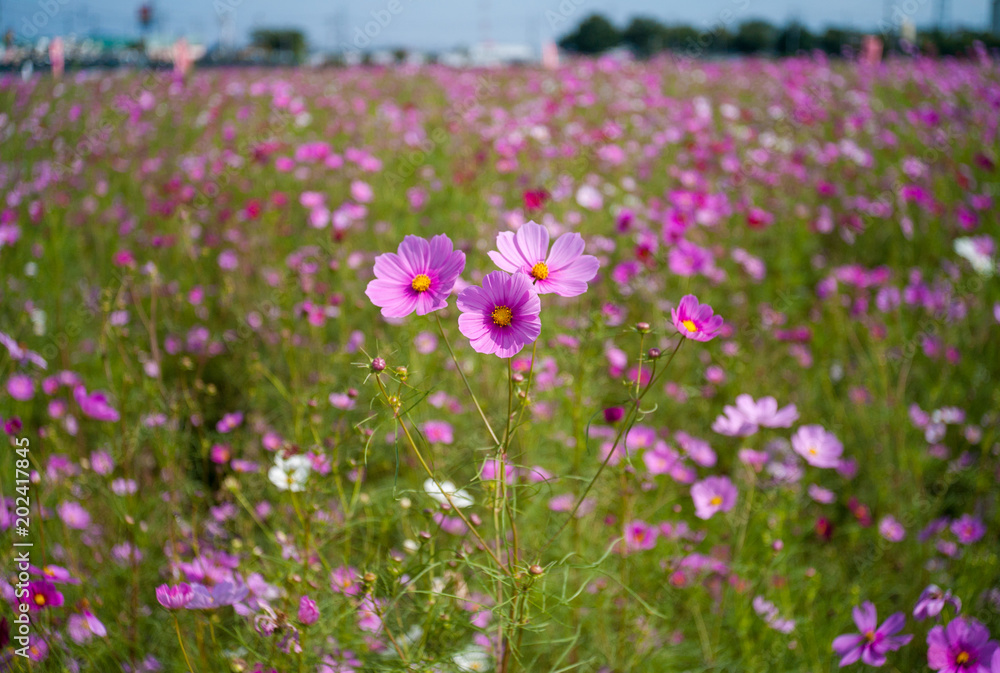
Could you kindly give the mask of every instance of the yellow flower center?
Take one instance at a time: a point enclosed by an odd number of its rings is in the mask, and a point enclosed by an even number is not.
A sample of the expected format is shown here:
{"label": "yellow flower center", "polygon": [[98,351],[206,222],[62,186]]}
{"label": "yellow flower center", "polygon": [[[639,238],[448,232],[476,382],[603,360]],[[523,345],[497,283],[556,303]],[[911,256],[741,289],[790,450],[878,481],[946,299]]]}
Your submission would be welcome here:
{"label": "yellow flower center", "polygon": [[691,319],[682,321],[682,324],[688,331],[692,333],[697,331],[697,326]]}
{"label": "yellow flower center", "polygon": [[869,630],[864,635],[866,640],[872,643],[875,639],[875,634],[873,631]]}
{"label": "yellow flower center", "polygon": [[496,306],[491,315],[494,324],[503,327],[510,325],[513,317],[511,309],[506,306]]}
{"label": "yellow flower center", "polygon": [[808,449],[808,453],[812,455],[816,455],[817,454],[817,450],[814,446],[810,446]]}
{"label": "yellow flower center", "polygon": [[42,594],[36,594],[34,598],[36,605],[40,606],[44,606],[46,603],[46,597]]}
{"label": "yellow flower center", "polygon": [[969,653],[965,651],[961,651],[956,658],[956,663],[960,664],[964,664],[968,662],[970,658]]}
{"label": "yellow flower center", "polygon": [[721,496],[717,495],[713,497],[712,497],[710,501],[710,505],[717,506],[721,505],[722,501],[722,500]]}
{"label": "yellow flower center", "polygon": [[534,265],[531,270],[531,275],[537,280],[545,280],[549,274],[549,270],[547,264],[543,261],[544,262],[539,262]]}
{"label": "yellow flower center", "polygon": [[412,289],[421,293],[427,291],[431,284],[431,279],[425,274],[418,274],[413,279],[411,283]]}

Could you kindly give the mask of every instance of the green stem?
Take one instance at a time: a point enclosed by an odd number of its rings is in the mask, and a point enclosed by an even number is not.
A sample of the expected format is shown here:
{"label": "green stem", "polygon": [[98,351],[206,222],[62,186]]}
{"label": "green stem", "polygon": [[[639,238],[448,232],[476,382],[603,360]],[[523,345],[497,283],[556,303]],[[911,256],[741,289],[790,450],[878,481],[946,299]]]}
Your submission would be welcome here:
{"label": "green stem", "polygon": [[500,441],[497,436],[485,415],[479,402],[471,387],[453,350],[449,340],[445,332],[439,316],[435,313],[437,324],[448,351],[465,386],[479,414],[496,446],[500,446]]}
{"label": "green stem", "polygon": [[194,671],[184,645],[177,617],[174,614],[174,622],[179,644],[187,666],[189,672],[194,673]]}
{"label": "green stem", "polygon": [[629,411],[629,415],[626,420],[621,426],[612,446],[598,470],[576,502],[569,515],[559,528],[542,547],[536,556],[540,559],[542,555],[558,537],[574,517],[588,494],[608,464],[622,437],[634,422],[638,415],[639,405],[653,385],[668,368],[685,339],[681,338],[659,374],[654,375],[647,386],[635,400],[634,404]]}

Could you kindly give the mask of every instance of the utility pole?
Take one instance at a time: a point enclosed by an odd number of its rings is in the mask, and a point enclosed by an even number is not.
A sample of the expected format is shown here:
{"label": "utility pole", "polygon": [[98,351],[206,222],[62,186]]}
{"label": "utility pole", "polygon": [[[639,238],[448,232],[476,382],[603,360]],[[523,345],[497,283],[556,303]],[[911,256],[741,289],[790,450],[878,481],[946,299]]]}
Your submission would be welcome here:
{"label": "utility pole", "polygon": [[948,24],[950,20],[950,0],[938,0],[938,13],[937,26],[940,31],[945,32],[948,28]]}

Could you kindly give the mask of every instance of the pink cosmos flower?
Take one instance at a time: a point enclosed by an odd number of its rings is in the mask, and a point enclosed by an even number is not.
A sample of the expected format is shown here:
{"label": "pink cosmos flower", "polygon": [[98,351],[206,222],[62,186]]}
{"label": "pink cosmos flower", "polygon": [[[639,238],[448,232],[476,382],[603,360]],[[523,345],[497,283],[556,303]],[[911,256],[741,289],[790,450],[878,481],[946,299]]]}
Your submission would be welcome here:
{"label": "pink cosmos flower", "polygon": [[990,659],[995,660],[998,647],[997,641],[990,640],[990,634],[986,627],[975,619],[956,617],[946,627],[939,625],[932,628],[927,637],[928,650],[927,655],[929,668],[944,673],[992,673],[991,669],[995,670]]}
{"label": "pink cosmos flower", "polygon": [[699,303],[695,295],[685,295],[680,301],[678,306],[671,311],[673,323],[676,328],[684,337],[698,341],[708,341],[717,336],[723,324],[723,318],[718,315],[714,315],[711,306]]}
{"label": "pink cosmos flower", "polygon": [[193,597],[193,591],[190,585],[182,582],[181,584],[173,586],[166,584],[161,585],[156,588],[156,597],[159,603],[164,607],[168,609],[178,609],[186,607],[191,601]]}
{"label": "pink cosmos flower", "polygon": [[27,588],[27,593],[22,598],[18,598],[18,603],[27,603],[29,611],[36,611],[41,610],[47,607],[58,607],[63,605],[64,601],[63,595],[52,583],[45,580],[35,580],[28,583]]}
{"label": "pink cosmos flower", "polygon": [[35,389],[33,380],[29,376],[22,374],[15,374],[7,380],[7,390],[11,397],[20,401],[29,401],[34,395]]}
{"label": "pink cosmos flower", "polygon": [[891,515],[886,515],[880,521],[878,528],[880,535],[887,540],[891,542],[899,542],[905,538],[905,529],[899,521]]}
{"label": "pink cosmos flower", "polygon": [[57,513],[66,525],[70,528],[80,530],[86,529],[90,525],[91,519],[90,515],[78,502],[72,501],[64,501],[56,507]]}
{"label": "pink cosmos flower", "polygon": [[88,394],[84,386],[79,385],[74,388],[74,398],[80,407],[83,414],[89,417],[100,421],[113,422],[118,421],[120,417],[119,412],[112,407],[109,402],[105,393],[101,391],[94,391]]}
{"label": "pink cosmos flower", "polygon": [[537,339],[541,331],[540,312],[541,304],[528,275],[518,272],[511,276],[498,270],[484,277],[482,286],[469,286],[458,295],[457,306],[462,313],[459,317],[459,330],[469,339],[474,350],[486,354],[494,354],[502,358],[510,357],[521,351],[525,345]]}
{"label": "pink cosmos flower", "polygon": [[431,420],[424,423],[422,427],[423,432],[428,442],[434,443],[451,444],[454,440],[454,434],[452,425],[445,421]]}
{"label": "pink cosmos flower", "polygon": [[696,510],[696,516],[702,519],[710,519],[716,512],[728,512],[735,506],[738,491],[729,478],[722,476],[712,476],[693,484],[691,488],[691,496],[694,501]]}
{"label": "pink cosmos flower", "polygon": [[800,427],[793,436],[791,441],[793,449],[807,461],[810,465],[821,468],[835,468],[839,465],[840,457],[843,452],[843,445],[834,435],[818,425],[808,425]]}
{"label": "pink cosmos flower", "polygon": [[305,625],[310,625],[318,621],[320,614],[316,602],[307,596],[303,595],[300,600],[298,614],[298,618],[301,623]]}
{"label": "pink cosmos flower", "polygon": [[747,436],[756,433],[759,426],[770,427],[790,427],[794,421],[798,419],[798,413],[795,405],[791,404],[779,409],[775,398],[768,396],[756,401],[748,394],[742,394],[736,397],[736,406],[724,406],[724,414],[719,416],[713,424],[712,429],[720,434],[731,436]]}
{"label": "pink cosmos flower", "polygon": [[389,318],[404,317],[414,312],[421,316],[446,307],[448,297],[465,266],[465,252],[453,250],[453,243],[447,235],[441,234],[429,240],[408,234],[399,246],[397,253],[385,253],[376,257],[374,267],[375,279],[369,282],[365,293],[373,304],[381,308],[382,315]]}
{"label": "pink cosmos flower", "polygon": [[757,425],[774,428],[781,427],[790,427],[799,417],[795,404],[791,404],[779,409],[776,399],[770,396],[764,397],[756,401],[748,394],[741,394],[736,397],[736,409],[749,421]]}
{"label": "pink cosmos flower", "polygon": [[875,606],[868,601],[853,609],[854,621],[860,632],[859,634],[847,634],[836,637],[832,644],[833,650],[842,657],[839,666],[843,667],[860,660],[869,665],[878,667],[886,664],[886,652],[897,650],[911,641],[912,635],[895,636],[905,626],[905,617],[901,611],[892,615],[879,627],[877,620],[877,612]]}
{"label": "pink cosmos flower", "polygon": [[95,636],[100,637],[104,637],[108,634],[106,628],[103,624],[93,613],[88,610],[84,610],[82,614],[75,614],[71,615],[67,623],[67,632],[72,640],[78,644],[87,642]]}
{"label": "pink cosmos flower", "polygon": [[914,608],[913,614],[914,618],[920,621],[939,615],[944,608],[946,604],[951,603],[957,614],[961,609],[961,600],[957,597],[953,596],[950,590],[944,591],[937,586],[932,584],[925,588],[921,594]]}
{"label": "pink cosmos flower", "polygon": [[628,551],[636,551],[652,549],[655,547],[659,531],[658,527],[650,525],[641,520],[634,520],[627,523],[625,527],[624,536],[625,546]]}
{"label": "pink cosmos flower", "polygon": [[336,593],[341,593],[351,596],[358,595],[361,590],[358,573],[354,568],[347,566],[341,566],[331,571],[331,589]]}
{"label": "pink cosmos flower", "polygon": [[545,227],[529,220],[516,232],[503,232],[497,235],[498,252],[490,251],[489,256],[499,268],[510,273],[523,272],[530,277],[538,294],[554,293],[564,297],[579,296],[588,290],[588,284],[597,274],[599,263],[596,257],[582,254],[585,246],[583,239],[578,233],[565,233],[557,239],[549,252],[549,233]]}
{"label": "pink cosmos flower", "polygon": [[951,523],[950,529],[956,536],[961,544],[971,544],[982,538],[986,534],[986,529],[982,522],[977,518],[968,513]]}

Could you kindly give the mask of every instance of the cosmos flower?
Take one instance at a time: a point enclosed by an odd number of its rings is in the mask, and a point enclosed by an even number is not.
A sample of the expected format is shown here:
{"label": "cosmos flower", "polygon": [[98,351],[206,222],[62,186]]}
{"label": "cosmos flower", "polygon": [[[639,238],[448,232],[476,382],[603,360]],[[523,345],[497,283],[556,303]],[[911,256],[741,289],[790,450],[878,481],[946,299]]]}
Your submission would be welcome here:
{"label": "cosmos flower", "polygon": [[72,640],[77,643],[86,643],[94,637],[104,637],[108,634],[106,628],[103,624],[93,613],[88,610],[84,610],[81,614],[75,614],[71,615],[67,623],[67,632]]}
{"label": "cosmos flower", "polygon": [[629,522],[625,525],[624,537],[626,548],[630,551],[635,551],[653,549],[656,545],[659,530],[657,526],[652,526],[641,520],[636,519]]}
{"label": "cosmos flower", "polygon": [[691,495],[695,505],[697,518],[708,520],[718,512],[729,512],[735,505],[738,493],[737,489],[728,477],[722,476],[712,476],[694,483],[691,488]]}
{"label": "cosmos flower", "polygon": [[117,422],[120,417],[119,412],[111,406],[105,393],[101,391],[96,391],[88,393],[83,385],[77,385],[74,389],[74,398],[79,406],[83,414],[93,419],[108,422]]}
{"label": "cosmos flower", "polygon": [[905,538],[905,530],[901,523],[896,518],[891,515],[886,515],[880,521],[878,528],[880,535],[887,540],[893,542],[899,542]]}
{"label": "cosmos flower", "polygon": [[193,597],[193,591],[191,586],[185,582],[177,585],[172,585],[164,584],[157,587],[156,592],[157,601],[164,607],[168,609],[178,609],[186,607],[191,601]]}
{"label": "cosmos flower", "polygon": [[281,490],[290,490],[294,492],[300,492],[304,490],[306,481],[312,468],[312,464],[308,457],[301,454],[293,455],[287,458],[279,453],[275,457],[275,464],[269,469],[268,478],[273,484]]}
{"label": "cosmos flower", "polygon": [[452,662],[459,671],[472,673],[489,671],[492,666],[491,658],[488,653],[482,650],[474,648],[469,648],[457,654],[453,657]]}
{"label": "cosmos flower", "polygon": [[303,595],[300,599],[298,613],[298,618],[301,623],[305,625],[310,625],[318,621],[320,614],[316,602],[307,596]]}
{"label": "cosmos flower", "polygon": [[185,607],[192,610],[197,609],[212,609],[232,605],[241,601],[249,594],[249,587],[244,584],[238,584],[228,581],[222,581],[209,588],[201,584],[195,584],[191,585],[192,597]]}
{"label": "cosmos flower", "polygon": [[961,600],[953,595],[950,590],[944,591],[937,586],[932,584],[923,590],[913,611],[913,617],[919,621],[938,616],[947,603],[952,603],[957,614],[961,609]]}
{"label": "cosmos flower", "polygon": [[60,517],[67,527],[78,530],[84,530],[90,525],[91,519],[90,514],[78,502],[72,501],[64,501],[59,504],[56,509]]}
{"label": "cosmos flower", "polygon": [[880,627],[878,624],[876,607],[870,602],[866,602],[853,608],[854,622],[861,633],[841,635],[834,639],[832,646],[834,651],[841,656],[840,667],[847,666],[859,660],[868,665],[879,667],[886,663],[886,653],[897,650],[911,641],[912,635],[895,636],[905,625],[905,617],[902,612],[893,613]]}
{"label": "cosmos flower", "polygon": [[455,485],[450,481],[442,481],[437,483],[432,479],[427,479],[424,483],[424,490],[431,498],[442,504],[448,504],[448,498],[445,494],[451,497],[451,504],[458,508],[464,508],[472,506],[475,502],[471,495],[464,489],[457,489]]}
{"label": "cosmos flower", "polygon": [[711,306],[699,303],[695,295],[685,295],[680,301],[677,307],[671,310],[672,321],[675,327],[682,336],[698,341],[709,341],[717,336],[723,324],[723,318],[718,315],[714,315]]}
{"label": "cosmos flower", "polygon": [[385,253],[375,257],[374,272],[376,278],[368,283],[366,294],[373,304],[381,308],[382,315],[388,318],[400,318],[415,312],[421,316],[446,307],[448,297],[465,266],[465,253],[453,250],[453,243],[447,235],[439,234],[429,241],[420,237],[409,235],[400,243],[397,253]]}
{"label": "cosmos flower", "polygon": [[46,360],[38,354],[17,343],[13,338],[4,332],[0,332],[0,345],[3,345],[8,351],[11,358],[16,361],[22,364],[30,362],[44,370],[47,366]]}
{"label": "cosmos flower", "polygon": [[361,588],[358,582],[358,574],[356,570],[348,566],[341,566],[331,571],[331,589],[336,593],[343,593],[346,595],[356,595],[360,593]]}
{"label": "cosmos flower", "polygon": [[927,655],[929,668],[944,673],[992,673],[991,669],[998,647],[997,642],[990,640],[987,628],[975,619],[967,619],[963,617],[956,617],[946,626],[939,625],[932,628],[927,637],[928,650]]}
{"label": "cosmos flower", "polygon": [[956,238],[953,244],[956,254],[967,260],[976,272],[985,277],[992,276],[996,270],[996,264],[993,259],[996,245],[990,236],[980,236],[971,238]]}
{"label": "cosmos flower", "polygon": [[977,518],[969,514],[966,514],[951,523],[950,529],[961,544],[971,544],[981,539],[986,534],[986,529],[983,523]]}
{"label": "cosmos flower", "polygon": [[29,375],[21,374],[14,374],[8,379],[6,387],[9,395],[16,400],[21,401],[26,401],[31,400],[35,392],[34,382]]}
{"label": "cosmos flower", "polygon": [[468,338],[473,349],[479,353],[494,354],[502,358],[508,358],[520,352],[524,346],[536,340],[541,333],[540,310],[540,301],[527,275],[519,272],[512,275],[497,270],[484,277],[482,286],[469,286],[458,295],[457,306],[462,313],[459,317],[459,330]]}
{"label": "cosmos flower", "polygon": [[62,593],[56,589],[54,584],[46,580],[34,580],[28,583],[26,595],[18,599],[18,603],[27,603],[30,611],[36,611],[51,607],[58,607],[64,604],[64,598]]}
{"label": "cosmos flower", "polygon": [[811,465],[821,468],[834,468],[838,466],[840,457],[843,452],[843,445],[834,435],[818,425],[808,425],[800,427],[791,439],[793,449]]}
{"label": "cosmos flower", "polygon": [[790,427],[798,418],[798,414],[795,404],[790,404],[779,409],[776,399],[770,396],[764,397],[756,401],[749,394],[741,394],[736,397],[735,406],[728,405],[724,407],[724,414],[717,417],[712,427],[714,431],[727,436],[746,436],[756,433],[760,426],[775,428],[782,427]]}
{"label": "cosmos flower", "polygon": [[585,246],[583,239],[579,233],[565,233],[558,238],[549,252],[549,233],[545,227],[529,220],[516,232],[503,232],[498,234],[496,243],[499,251],[489,251],[489,256],[499,268],[510,273],[522,272],[529,276],[538,295],[553,293],[565,297],[578,296],[587,291],[589,282],[597,275],[599,263],[596,257],[582,254]]}
{"label": "cosmos flower", "polygon": [[445,421],[433,420],[425,422],[421,428],[428,442],[434,443],[451,444],[454,440],[453,428],[451,424]]}

